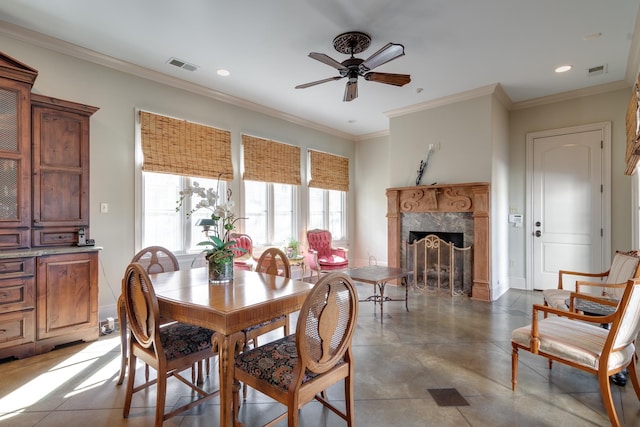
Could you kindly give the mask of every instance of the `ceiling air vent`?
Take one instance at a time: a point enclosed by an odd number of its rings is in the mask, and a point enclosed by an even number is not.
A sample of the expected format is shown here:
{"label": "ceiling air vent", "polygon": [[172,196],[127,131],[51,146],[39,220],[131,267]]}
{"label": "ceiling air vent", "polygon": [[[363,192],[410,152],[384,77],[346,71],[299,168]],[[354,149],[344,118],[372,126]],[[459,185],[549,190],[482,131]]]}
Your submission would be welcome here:
{"label": "ceiling air vent", "polygon": [[194,71],[198,69],[198,66],[186,62],[176,58],[173,57],[169,59],[168,63],[171,65],[190,71]]}
{"label": "ceiling air vent", "polygon": [[592,67],[589,68],[587,74],[589,76],[595,76],[605,74],[607,71],[607,66],[605,63],[604,65],[600,65]]}

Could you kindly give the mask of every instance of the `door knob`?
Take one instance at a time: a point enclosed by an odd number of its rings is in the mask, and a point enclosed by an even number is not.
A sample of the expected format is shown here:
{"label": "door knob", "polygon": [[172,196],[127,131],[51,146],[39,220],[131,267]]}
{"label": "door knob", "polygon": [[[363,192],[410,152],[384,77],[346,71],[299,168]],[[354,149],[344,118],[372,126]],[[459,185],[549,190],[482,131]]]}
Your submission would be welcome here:
{"label": "door knob", "polygon": [[535,232],[535,236],[537,237],[541,237],[542,234],[540,230],[536,230]]}

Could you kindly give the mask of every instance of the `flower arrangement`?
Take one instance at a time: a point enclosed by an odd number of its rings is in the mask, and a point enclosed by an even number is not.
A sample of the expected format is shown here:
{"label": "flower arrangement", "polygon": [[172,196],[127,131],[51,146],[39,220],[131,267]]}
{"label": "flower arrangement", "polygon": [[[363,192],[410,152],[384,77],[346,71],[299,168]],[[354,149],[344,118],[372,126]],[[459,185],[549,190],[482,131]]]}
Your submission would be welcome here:
{"label": "flower arrangement", "polygon": [[210,224],[204,225],[208,240],[197,243],[198,246],[210,246],[210,248],[204,250],[206,259],[210,262],[219,263],[232,262],[234,255],[233,250],[243,251],[243,248],[230,248],[236,243],[229,240],[229,235],[235,228],[235,223],[242,218],[236,217],[233,211],[234,203],[231,199],[232,193],[231,189],[227,189],[226,198],[222,203],[219,203],[219,193],[218,189],[201,187],[198,182],[193,181],[193,186],[189,186],[179,193],[180,197],[177,202],[176,212],[179,212],[183,206],[184,198],[197,196],[201,199],[195,204],[194,208],[186,212],[187,219],[196,211],[203,209],[207,209],[211,211],[211,219]]}

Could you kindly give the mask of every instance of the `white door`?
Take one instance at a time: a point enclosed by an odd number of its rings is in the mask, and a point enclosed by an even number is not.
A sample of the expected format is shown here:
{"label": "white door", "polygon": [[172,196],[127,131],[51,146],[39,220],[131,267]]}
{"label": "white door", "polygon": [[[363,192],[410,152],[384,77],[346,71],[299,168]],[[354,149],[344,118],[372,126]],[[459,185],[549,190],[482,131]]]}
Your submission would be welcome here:
{"label": "white door", "polygon": [[531,157],[532,166],[530,172],[531,206],[528,227],[531,252],[531,273],[529,277],[533,288],[538,290],[558,287],[558,269],[587,272],[602,272],[603,268],[604,203],[605,183],[603,179],[603,151],[606,137],[602,134],[610,128],[606,125],[606,129],[582,127],[548,132],[541,132],[528,135],[528,151]]}

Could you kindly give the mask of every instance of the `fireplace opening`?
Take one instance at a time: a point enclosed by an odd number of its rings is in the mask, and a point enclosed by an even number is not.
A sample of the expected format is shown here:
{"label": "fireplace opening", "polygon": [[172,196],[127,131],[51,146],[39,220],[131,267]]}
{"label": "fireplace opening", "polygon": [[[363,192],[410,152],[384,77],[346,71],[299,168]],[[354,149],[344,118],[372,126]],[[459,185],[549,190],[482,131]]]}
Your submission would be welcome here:
{"label": "fireplace opening", "polygon": [[424,231],[410,231],[409,234],[408,243],[411,244],[429,235],[434,235],[448,243],[452,243],[455,247],[460,248],[464,248],[464,233],[458,232],[446,232]]}
{"label": "fireplace opening", "polygon": [[406,264],[413,272],[414,288],[426,291],[443,291],[452,295],[470,295],[471,287],[471,268],[472,264],[470,247],[463,247],[464,233],[460,232],[432,232],[410,231],[407,241],[407,255]]}

